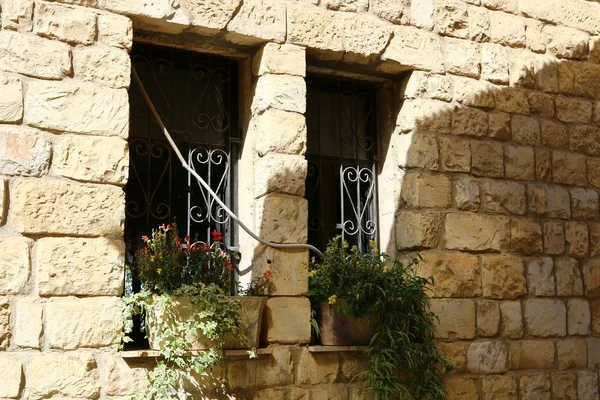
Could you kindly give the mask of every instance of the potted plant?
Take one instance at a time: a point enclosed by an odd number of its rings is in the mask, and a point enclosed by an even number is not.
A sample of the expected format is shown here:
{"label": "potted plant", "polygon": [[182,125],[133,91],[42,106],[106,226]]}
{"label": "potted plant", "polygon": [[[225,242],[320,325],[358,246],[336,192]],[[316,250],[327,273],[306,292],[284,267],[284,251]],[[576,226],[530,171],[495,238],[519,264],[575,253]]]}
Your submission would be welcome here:
{"label": "potted plant", "polygon": [[[442,357],[434,341],[435,315],[430,311],[427,293],[431,291],[434,279],[417,276],[417,269],[420,256],[405,264],[397,260],[391,261],[388,255],[378,252],[375,242],[370,242],[369,251],[362,253],[356,248],[336,237],[329,243],[322,260],[311,259],[309,275],[309,296],[317,317],[316,330],[325,344],[366,344],[365,356],[368,362],[368,369],[358,376],[365,381],[365,389],[372,391],[375,399],[442,399],[444,395],[441,375],[444,370],[449,371],[453,366]],[[348,334],[347,330],[360,328],[358,337]],[[344,333],[341,337],[336,334],[340,332]]]}
{"label": "potted plant", "polygon": [[[233,259],[236,255],[223,246],[221,233],[212,231],[212,244],[191,243],[189,237],[180,239],[176,224],[169,226],[162,225],[148,237],[142,237],[143,246],[136,251],[130,270],[140,280],[143,290],[124,297],[125,335],[132,332],[134,315],[143,315],[150,349],[158,351],[162,358],[151,378],[151,385],[141,398],[148,399],[177,397],[181,390],[183,379],[193,372],[202,376],[206,375],[221,362],[224,348],[252,348],[257,346],[265,297],[253,297],[231,296],[230,292],[233,285]],[[256,295],[264,295],[271,278],[270,271],[253,280],[246,293]],[[126,335],[123,342],[130,341]]]}

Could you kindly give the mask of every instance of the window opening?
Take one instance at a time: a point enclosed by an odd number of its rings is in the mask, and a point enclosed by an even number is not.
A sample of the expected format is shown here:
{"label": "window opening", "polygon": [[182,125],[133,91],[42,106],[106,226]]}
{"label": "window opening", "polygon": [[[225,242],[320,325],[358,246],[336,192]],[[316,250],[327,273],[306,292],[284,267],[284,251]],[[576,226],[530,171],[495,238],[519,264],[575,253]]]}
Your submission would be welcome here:
{"label": "window opening", "polygon": [[378,241],[377,192],[376,87],[369,84],[347,80],[341,80],[309,75],[307,79],[307,149],[308,173],[306,183],[306,195],[309,205],[309,243],[321,249],[325,248],[329,240],[337,235],[363,251],[367,249],[371,240]]}

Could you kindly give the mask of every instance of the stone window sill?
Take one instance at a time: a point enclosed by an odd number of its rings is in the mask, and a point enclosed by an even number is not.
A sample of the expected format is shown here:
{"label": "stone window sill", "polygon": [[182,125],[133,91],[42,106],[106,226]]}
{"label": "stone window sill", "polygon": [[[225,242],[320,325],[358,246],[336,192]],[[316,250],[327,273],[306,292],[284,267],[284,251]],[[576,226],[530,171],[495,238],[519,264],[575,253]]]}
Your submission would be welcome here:
{"label": "stone window sill", "polygon": [[366,350],[368,346],[330,346],[316,345],[308,346],[309,352],[315,353],[332,352],[357,352]]}
{"label": "stone window sill", "polygon": [[[120,353],[122,358],[127,359],[156,358],[161,358],[160,352],[153,350],[134,350],[132,351],[124,351]],[[246,349],[237,349],[235,350],[224,350],[224,355],[226,359],[248,358],[248,354]],[[259,357],[262,356],[269,355],[272,353],[272,349],[268,348],[260,348],[255,350]],[[201,354],[204,350],[194,350],[186,353],[186,356],[191,356]]]}

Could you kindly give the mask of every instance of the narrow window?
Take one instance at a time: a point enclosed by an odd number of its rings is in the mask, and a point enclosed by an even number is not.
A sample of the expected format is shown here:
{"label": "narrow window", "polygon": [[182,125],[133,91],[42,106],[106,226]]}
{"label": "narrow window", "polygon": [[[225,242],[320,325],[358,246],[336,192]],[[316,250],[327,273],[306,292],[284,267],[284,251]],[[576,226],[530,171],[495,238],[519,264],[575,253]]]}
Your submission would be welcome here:
{"label": "narrow window", "polygon": [[378,235],[377,204],[376,109],[376,86],[348,80],[338,80],[316,76],[307,76],[307,115],[308,139],[307,148],[308,174],[306,182],[306,195],[309,205],[309,243],[321,249],[325,248],[329,240],[337,235],[363,251],[367,249],[370,240],[377,241]]}

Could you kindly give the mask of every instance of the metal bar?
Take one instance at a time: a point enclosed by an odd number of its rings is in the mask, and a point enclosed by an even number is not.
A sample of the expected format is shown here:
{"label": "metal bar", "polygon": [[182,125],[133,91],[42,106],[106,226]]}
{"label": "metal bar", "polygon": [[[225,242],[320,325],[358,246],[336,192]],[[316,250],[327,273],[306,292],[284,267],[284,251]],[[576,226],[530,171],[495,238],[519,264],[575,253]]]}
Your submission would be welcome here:
{"label": "metal bar", "polygon": [[210,187],[199,174],[198,174],[191,168],[182,155],[161,119],[146,91],[136,71],[134,66],[132,66],[132,73],[154,117],[181,163],[183,167],[195,177],[198,181],[231,218],[237,222],[242,229],[253,238],[259,242],[270,247],[288,249],[294,248],[298,249],[307,249],[313,251],[321,257],[325,257],[319,249],[311,245],[298,243],[292,244],[285,244],[275,243],[262,239],[246,226],[227,206]]}

